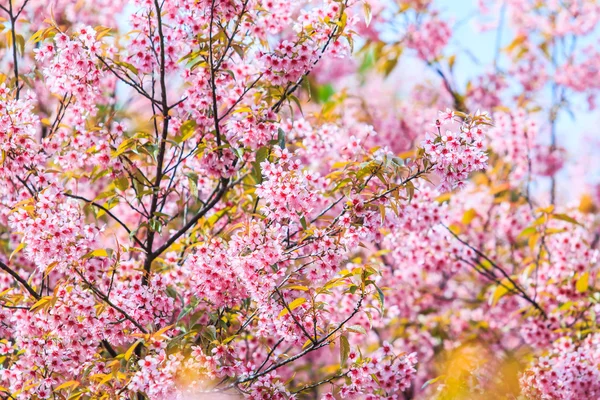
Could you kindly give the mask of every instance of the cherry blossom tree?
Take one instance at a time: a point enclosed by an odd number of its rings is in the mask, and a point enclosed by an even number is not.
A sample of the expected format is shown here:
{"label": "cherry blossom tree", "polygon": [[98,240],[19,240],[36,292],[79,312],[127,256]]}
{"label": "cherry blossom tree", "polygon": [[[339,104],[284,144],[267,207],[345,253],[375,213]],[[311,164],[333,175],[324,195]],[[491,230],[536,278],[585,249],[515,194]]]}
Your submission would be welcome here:
{"label": "cherry blossom tree", "polygon": [[[600,86],[600,55],[597,44],[600,4],[594,0],[540,2],[531,0],[479,1],[477,19],[483,27],[505,34],[506,46],[499,45],[491,69],[461,86],[453,76],[460,53],[451,52],[454,25],[435,1],[425,0],[133,0],[0,0],[3,35],[0,39],[0,241],[0,395],[4,399],[184,399],[221,398],[282,399],[453,399],[462,398],[593,399],[600,397],[600,334],[597,330],[600,295],[597,285],[599,227],[597,187],[571,178],[563,183],[570,161],[558,138],[558,120],[583,101],[592,111]],[[424,78],[406,83],[404,71],[418,66]],[[568,197],[569,183],[589,192],[580,198]]]}

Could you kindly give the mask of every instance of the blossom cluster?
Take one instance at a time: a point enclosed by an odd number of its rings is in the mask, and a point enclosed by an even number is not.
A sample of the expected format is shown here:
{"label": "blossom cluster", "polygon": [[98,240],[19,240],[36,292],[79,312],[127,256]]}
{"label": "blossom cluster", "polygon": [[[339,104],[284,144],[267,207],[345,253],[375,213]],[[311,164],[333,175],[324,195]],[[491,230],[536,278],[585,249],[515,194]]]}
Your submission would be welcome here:
{"label": "blossom cluster", "polygon": [[456,126],[457,120],[454,112],[448,109],[444,112],[440,112],[440,116],[433,124],[437,131],[433,135],[428,133],[426,138],[422,143],[424,150],[435,167],[435,170],[441,175],[441,190],[450,190],[456,187],[464,186],[466,180],[471,172],[484,169],[487,164],[488,157],[484,143],[485,125],[489,120],[486,114],[476,115],[474,120],[465,120]]}
{"label": "blossom cluster", "polygon": [[505,397],[576,400],[599,397],[598,318],[599,221],[597,199],[580,195],[594,179],[582,158],[574,161],[561,141],[562,118],[584,99],[593,107],[598,91],[598,51],[588,46],[600,23],[600,8],[594,1],[480,1],[481,18],[504,16],[492,22],[500,31],[494,62],[463,85],[456,70],[464,65],[447,12],[433,0],[365,1],[202,0],[70,1],[13,0],[8,8],[0,5],[0,18],[7,19],[0,54],[0,160],[0,396],[14,399],[145,398],[152,400],[233,397],[256,399],[363,399]]}

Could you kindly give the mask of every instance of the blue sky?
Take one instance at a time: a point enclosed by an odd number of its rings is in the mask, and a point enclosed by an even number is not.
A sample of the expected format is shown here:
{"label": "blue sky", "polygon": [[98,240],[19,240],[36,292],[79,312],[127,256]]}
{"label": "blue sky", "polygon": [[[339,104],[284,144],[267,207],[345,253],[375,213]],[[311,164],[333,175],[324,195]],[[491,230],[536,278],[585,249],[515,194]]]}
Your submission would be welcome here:
{"label": "blue sky", "polygon": [[[455,28],[452,40],[449,47],[450,53],[459,52],[454,70],[455,79],[463,88],[469,79],[485,71],[493,62],[496,51],[497,30],[480,31],[476,25],[484,21],[479,14],[476,1],[466,0],[435,0],[435,4],[445,17],[453,18]],[[578,140],[577,135],[568,135],[564,132],[585,132],[587,128],[596,127],[600,114],[596,112],[589,112],[584,101],[577,101],[575,109],[575,121],[564,112],[559,118],[559,133],[564,141],[563,145],[572,150],[577,149]],[[501,47],[507,46],[512,38],[511,28],[505,22],[502,36]],[[506,59],[500,58],[500,66],[507,66]],[[475,56],[482,63],[478,65],[472,58],[469,53]],[[599,40],[600,36],[596,35],[592,40]]]}
{"label": "blue sky", "polygon": [[[496,54],[497,30],[480,31],[477,25],[487,21],[482,19],[475,0],[434,0],[435,9],[440,10],[444,18],[451,18],[454,22],[454,32],[452,40],[448,48],[448,54],[458,53],[454,70],[454,76],[460,88],[464,88],[469,79],[489,70]],[[589,144],[590,137],[600,142],[600,134],[598,130],[600,119],[600,110],[589,111],[584,96],[571,97],[573,101],[573,115],[563,112],[559,115],[557,123],[557,136],[559,146],[566,148],[569,162],[573,163],[583,158],[588,158],[592,161],[598,158]],[[600,181],[600,160],[585,169],[585,180],[589,183]],[[513,37],[510,27],[505,21],[500,43],[501,47],[507,46]],[[587,43],[598,43],[600,35],[597,31],[596,34],[587,39]],[[501,68],[507,66],[507,60],[501,57],[498,62]],[[565,171],[560,178],[566,179],[569,171]],[[549,130],[542,133],[547,135],[546,141],[549,140]],[[474,55],[480,64],[476,62],[470,54]]]}

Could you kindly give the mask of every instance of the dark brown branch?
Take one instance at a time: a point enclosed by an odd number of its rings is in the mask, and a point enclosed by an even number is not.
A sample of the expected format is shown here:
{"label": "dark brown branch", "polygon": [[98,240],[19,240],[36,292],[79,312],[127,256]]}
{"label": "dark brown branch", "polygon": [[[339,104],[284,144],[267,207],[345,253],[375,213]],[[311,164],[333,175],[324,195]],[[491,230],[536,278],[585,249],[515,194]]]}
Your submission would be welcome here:
{"label": "dark brown branch", "polygon": [[134,241],[143,248],[144,244],[138,239],[136,235],[132,235],[131,229],[117,217],[108,209],[100,204],[90,200],[81,196],[65,193],[65,196],[75,199],[81,200],[86,202],[102,210],[127,231],[127,232]]}
{"label": "dark brown branch", "polygon": [[[160,139],[156,170],[156,178],[153,185],[153,191],[149,215],[151,219],[155,217],[154,215],[157,210],[160,190],[160,185],[163,175],[163,166],[166,149],[170,116],[168,113],[169,108],[167,96],[166,81],[165,54],[165,40],[162,23],[161,8],[157,0],[154,1],[156,13],[158,33],[160,44],[160,72],[159,81],[161,89],[162,117],[162,133]],[[142,283],[147,286],[152,263],[156,256],[153,255],[153,245],[155,234],[154,229],[149,229],[147,234],[146,247],[147,255],[144,264],[144,275]]]}
{"label": "dark brown branch", "polygon": [[228,189],[228,184],[229,180],[224,178],[220,182],[220,187],[214,196],[211,196],[212,200],[210,198],[202,209],[179,230],[168,239],[165,243],[152,253],[149,258],[153,259],[157,257],[170,247],[177,239],[183,235],[190,229],[219,202]]}
{"label": "dark brown branch", "polygon": [[474,252],[480,257],[484,259],[490,263],[494,269],[501,273],[508,282],[510,282],[514,289],[518,291],[520,296],[529,303],[536,309],[540,312],[545,319],[547,319],[547,315],[540,305],[529,296],[510,276],[504,269],[500,267],[492,260],[488,257],[481,251],[462,239],[445,225],[443,225],[446,229],[456,239]]}
{"label": "dark brown branch", "polygon": [[75,269],[75,271],[77,274],[90,289],[103,301],[112,308],[118,312],[126,319],[131,322],[134,326],[144,334],[149,332],[142,326],[132,317],[125,311],[118,306],[113,303],[108,297],[108,296],[103,293],[95,287],[92,283],[87,280],[79,270]]}
{"label": "dark brown branch", "polygon": [[[9,0],[9,17],[11,25],[12,50],[13,60],[13,70],[15,79],[16,93],[16,98],[18,101],[20,95],[19,78],[18,58],[17,51],[16,28],[16,23],[18,15],[13,15],[13,0]],[[22,8],[18,13],[22,12]],[[22,6],[24,7],[26,3]]]}
{"label": "dark brown branch", "polygon": [[[276,114],[279,111],[281,107],[286,100],[302,83],[305,78],[309,75],[312,70],[312,68],[306,71],[296,82],[285,90],[284,93],[278,102],[274,104],[271,108]],[[335,36],[338,30],[338,25],[336,24],[328,38],[319,55],[312,65],[315,66],[322,58],[331,42]],[[340,11],[340,15],[337,21],[341,20],[342,16],[345,11],[346,5],[346,1]]]}
{"label": "dark brown branch", "polygon": [[[227,37],[227,43],[224,50],[222,55],[214,68],[217,72],[219,70],[221,65],[225,59],[233,43],[233,41],[238,32],[241,25],[242,18],[243,18],[247,10],[247,6],[250,0],[245,0],[242,4],[242,8],[240,12],[239,17],[235,25],[231,36]],[[214,5],[214,0],[213,3]]]}
{"label": "dark brown branch", "polygon": [[[217,147],[221,147],[221,138],[219,125],[218,108],[215,79],[216,71],[213,58],[213,51],[212,34],[214,18],[214,14],[215,0],[212,0],[211,4],[211,8],[209,30],[209,56],[210,78],[211,85],[212,105],[213,116],[215,128],[215,133],[216,137]],[[221,151],[219,148],[219,152]]]}
{"label": "dark brown branch", "polygon": [[310,340],[313,344],[316,343],[317,338],[314,338],[307,332],[305,327],[304,327],[293,313],[283,296],[277,287],[276,286],[275,291],[279,296],[285,308],[292,318],[294,322],[302,331],[308,340]]}
{"label": "dark brown branch", "polygon": [[266,358],[265,359],[258,368],[256,372],[260,372],[262,369],[268,362],[272,355],[280,344],[285,340],[282,338],[279,340],[278,340],[268,353]]}
{"label": "dark brown branch", "polygon": [[5,264],[4,263],[0,261],[0,269],[4,270],[6,272],[10,275],[24,287],[31,296],[38,300],[41,298],[35,290],[28,284],[26,280],[21,277],[17,272],[13,270]]}
{"label": "dark brown branch", "polygon": [[122,82],[131,87],[138,93],[147,99],[151,101],[153,105],[158,106],[158,101],[156,100],[145,91],[142,86],[133,81],[125,71],[124,74],[128,79],[119,74],[102,56],[96,54],[96,56],[105,66],[110,72]]}
{"label": "dark brown branch", "polygon": [[307,385],[299,389],[292,392],[292,394],[296,394],[304,391],[307,390],[315,388],[323,384],[331,382],[339,378],[346,376],[349,372],[343,372],[345,373],[340,373],[335,375],[331,377],[309,385]]}
{"label": "dark brown branch", "polygon": [[115,357],[118,355],[117,353],[111,345],[107,340],[102,340],[102,342],[101,342],[104,347],[110,355],[110,356],[114,358]]}
{"label": "dark brown branch", "polygon": [[365,293],[363,292],[352,313],[345,319],[333,330],[328,334],[309,347],[297,354],[269,367],[263,371],[255,373],[243,379],[239,379],[233,384],[228,387],[229,388],[242,383],[252,381],[296,360],[311,352],[326,346],[334,341],[329,339],[334,335],[352,318],[356,315],[361,308]]}

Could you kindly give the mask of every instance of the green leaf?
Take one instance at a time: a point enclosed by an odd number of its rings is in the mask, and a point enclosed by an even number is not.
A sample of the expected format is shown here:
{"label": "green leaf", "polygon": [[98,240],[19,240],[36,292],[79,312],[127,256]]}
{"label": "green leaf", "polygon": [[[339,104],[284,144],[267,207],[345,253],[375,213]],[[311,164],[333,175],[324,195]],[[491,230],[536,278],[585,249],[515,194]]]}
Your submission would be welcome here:
{"label": "green leaf", "polygon": [[350,345],[348,339],[345,335],[341,335],[343,336],[340,336],[340,367],[344,367],[347,361],[350,350]]}
{"label": "green leaf", "polygon": [[375,56],[376,49],[372,46],[371,45],[365,53],[365,56],[359,70],[360,73],[364,73],[373,67],[375,64],[376,54]]}
{"label": "green leaf", "polygon": [[198,175],[192,172],[189,172],[185,174],[188,178],[188,182],[190,193],[195,196],[196,196],[198,191],[197,187],[198,181]]}
{"label": "green leaf", "polygon": [[177,136],[174,140],[178,143],[186,142],[185,141],[192,137],[195,133],[196,126],[196,122],[192,120],[190,120],[183,123],[180,128],[180,136]]}
{"label": "green leaf", "polygon": [[133,73],[133,74],[138,75],[139,72],[137,68],[133,65],[129,63],[121,61],[116,61],[115,64],[116,64],[127,69]]}
{"label": "green leaf", "polygon": [[203,336],[204,336],[212,340],[216,340],[217,334],[217,333],[216,329],[214,325],[209,325],[211,326],[207,326],[205,331],[203,332]]}
{"label": "green leaf", "polygon": [[285,141],[285,132],[280,128],[278,128],[278,144],[281,149],[284,149],[286,144]]}
{"label": "green leaf", "polygon": [[347,326],[346,330],[352,332],[361,334],[366,335],[367,333],[365,329],[360,325],[353,325],[348,327]]}
{"label": "green leaf", "polygon": [[320,103],[325,103],[329,101],[331,97],[335,94],[335,90],[331,84],[324,84],[326,85],[321,85],[317,87],[317,101]]}
{"label": "green leaf", "polygon": [[197,305],[197,301],[193,300],[183,308],[177,317],[177,322],[181,320],[182,319],[193,310],[195,309]]}
{"label": "green leaf", "polygon": [[435,378],[431,379],[427,381],[422,385],[421,389],[423,389],[430,385],[435,383],[439,380],[444,378],[445,376],[446,375],[442,375]]}
{"label": "green leaf", "polygon": [[550,217],[560,220],[574,224],[581,225],[578,221],[571,217],[565,214],[554,214]]}
{"label": "green leaf", "polygon": [[297,106],[301,114],[303,115],[303,113],[302,106],[300,101],[297,97],[293,95],[289,95],[288,98],[292,100]]}
{"label": "green leaf", "polygon": [[251,175],[256,183],[259,184],[262,182],[262,173],[261,169],[260,164],[268,158],[269,153],[269,149],[266,147],[261,147],[257,152],[255,157],[255,161],[253,163],[253,170]]}
{"label": "green leaf", "polygon": [[162,224],[158,219],[152,218],[149,222],[149,224],[150,230],[156,232],[161,233],[162,231]]}
{"label": "green leaf", "polygon": [[525,228],[518,236],[519,237],[528,237],[536,233],[537,233],[537,231],[536,227],[527,227],[529,228]]}
{"label": "green leaf", "polygon": [[379,288],[380,287],[375,286],[378,294],[378,301],[381,309],[383,312],[384,306],[384,300],[385,300],[383,291]]}
{"label": "green leaf", "polygon": [[128,178],[124,176],[120,177],[121,178],[116,179],[114,183],[115,185],[119,190],[124,191],[128,189],[129,187],[129,183],[130,183]]}
{"label": "green leaf", "polygon": [[300,219],[301,226],[302,226],[305,231],[307,228],[307,224],[306,220],[304,216],[303,215]]}

